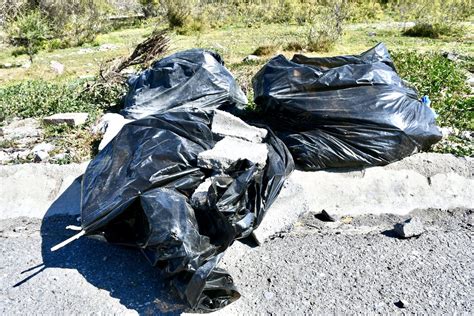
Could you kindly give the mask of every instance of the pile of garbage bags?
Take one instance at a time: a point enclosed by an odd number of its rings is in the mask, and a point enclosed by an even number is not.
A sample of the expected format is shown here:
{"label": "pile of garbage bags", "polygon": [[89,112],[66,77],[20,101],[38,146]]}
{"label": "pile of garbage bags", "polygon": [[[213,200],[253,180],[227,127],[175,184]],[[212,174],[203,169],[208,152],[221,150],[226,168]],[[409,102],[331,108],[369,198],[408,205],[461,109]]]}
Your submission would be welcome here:
{"label": "pile of garbage bags", "polygon": [[265,122],[272,128],[288,147],[298,167],[305,170],[313,170],[344,167],[349,168],[367,166],[384,165],[428,148],[441,139],[441,134],[437,127],[433,110],[419,100],[415,89],[411,87],[400,78],[384,44],[380,44],[360,55],[323,58],[315,58],[295,55],[291,61],[280,55],[270,60],[253,78],[255,101],[262,111]]}
{"label": "pile of garbage bags", "polygon": [[100,235],[110,242],[139,248],[149,261],[166,275],[177,292],[194,310],[209,311],[218,309],[236,300],[240,296],[229,274],[216,266],[226,250],[237,239],[249,237],[262,220],[281,190],[284,182],[295,167],[310,170],[332,167],[354,167],[386,164],[427,148],[440,138],[433,111],[417,99],[416,91],[400,79],[385,47],[381,44],[360,55],[325,58],[311,58],[297,55],[290,61],[281,55],[273,58],[259,71],[253,80],[256,103],[263,113],[257,126],[251,126],[230,113],[242,113],[247,100],[235,80],[216,53],[195,49],[177,53],[159,61],[131,81],[123,112],[133,122],[127,123],[116,136],[90,163],[83,177],[81,214],[82,228],[86,235]]}
{"label": "pile of garbage bags", "polygon": [[247,99],[232,75],[224,66],[222,58],[216,53],[198,49],[192,49],[185,51],[179,52],[156,62],[151,67],[140,74],[129,79],[129,91],[124,100],[124,108],[121,113],[129,119],[138,119],[153,114],[159,113],[173,109],[193,108],[206,109],[230,109],[234,107],[240,107],[247,104]]}

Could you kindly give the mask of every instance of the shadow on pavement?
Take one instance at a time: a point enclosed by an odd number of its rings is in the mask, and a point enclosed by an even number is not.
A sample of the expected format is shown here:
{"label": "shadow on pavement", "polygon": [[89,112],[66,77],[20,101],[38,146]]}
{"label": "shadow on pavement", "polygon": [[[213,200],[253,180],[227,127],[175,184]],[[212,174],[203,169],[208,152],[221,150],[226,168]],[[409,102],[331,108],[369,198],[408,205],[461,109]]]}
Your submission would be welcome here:
{"label": "shadow on pavement", "polygon": [[[59,196],[49,209],[42,222],[41,228],[42,244],[42,254],[44,266],[38,271],[18,284],[23,283],[46,268],[52,267],[57,268],[75,269],[82,274],[87,281],[98,288],[108,291],[112,297],[119,299],[121,304],[130,309],[134,309],[140,314],[179,314],[184,311],[185,306],[181,300],[174,294],[166,281],[160,274],[159,270],[151,266],[138,249],[122,247],[87,237],[83,237],[55,252],[50,251],[51,247],[74,235],[78,231],[66,230],[65,227],[69,225],[81,225],[77,220],[79,214],[71,215],[58,215],[62,214],[75,214],[70,210],[79,210],[80,202],[80,179],[78,177],[64,193]],[[29,268],[30,271],[41,266]]]}

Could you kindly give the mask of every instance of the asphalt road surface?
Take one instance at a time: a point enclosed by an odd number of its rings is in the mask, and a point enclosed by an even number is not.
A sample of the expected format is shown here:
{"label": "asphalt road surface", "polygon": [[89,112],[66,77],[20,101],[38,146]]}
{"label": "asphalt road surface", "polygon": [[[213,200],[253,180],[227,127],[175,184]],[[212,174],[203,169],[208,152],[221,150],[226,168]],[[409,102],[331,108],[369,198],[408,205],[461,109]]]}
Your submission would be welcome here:
{"label": "asphalt road surface", "polygon": [[[230,272],[243,297],[217,313],[222,315],[245,314],[299,315],[310,314],[390,314],[397,313],[448,314],[461,313],[472,314],[474,310],[474,251],[472,246],[474,218],[474,211],[465,209],[445,210],[418,210],[405,217],[389,215],[342,218],[335,222],[324,222],[309,214],[304,215],[291,231],[279,234],[261,246],[255,247],[236,242],[226,254],[221,265]],[[0,220],[0,315],[62,314],[179,314],[186,311],[186,307],[175,295],[156,269],[151,267],[137,250],[110,245],[90,238],[83,238],[54,253],[49,252],[50,247],[75,233],[64,229],[66,225],[77,224],[75,217],[55,217],[42,220],[22,217]],[[427,231],[417,238],[397,239],[392,229],[394,224],[410,216],[417,216],[423,221]]]}

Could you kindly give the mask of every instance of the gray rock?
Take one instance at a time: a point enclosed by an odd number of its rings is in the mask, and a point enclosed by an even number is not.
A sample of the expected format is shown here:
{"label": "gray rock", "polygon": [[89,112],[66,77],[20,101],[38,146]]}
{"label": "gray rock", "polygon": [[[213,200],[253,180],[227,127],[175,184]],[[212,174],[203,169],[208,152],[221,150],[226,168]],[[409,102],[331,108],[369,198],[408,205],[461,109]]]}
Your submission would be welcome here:
{"label": "gray rock", "polygon": [[41,143],[37,145],[36,145],[32,150],[33,153],[44,152],[48,153],[54,149],[56,147],[52,144],[48,143]]}
{"label": "gray rock", "polygon": [[229,113],[220,110],[216,110],[214,115],[212,124],[211,128],[212,132],[216,134],[221,137],[229,136],[243,139],[248,141],[253,142],[261,143],[268,133],[266,129],[260,128],[255,127],[248,124],[239,118]]}
{"label": "gray rock", "polygon": [[467,82],[470,86],[474,88],[474,76],[473,76],[469,78],[468,78]]}
{"label": "gray rock", "polygon": [[33,118],[26,118],[28,119],[15,120],[10,123],[2,128],[2,133],[3,133],[2,137],[7,140],[19,140],[21,144],[26,142],[27,138],[36,138],[41,136],[41,132],[40,125],[39,121]]}
{"label": "gray rock", "polygon": [[262,169],[266,164],[268,154],[268,150],[266,144],[255,143],[228,136],[215,144],[214,148],[200,153],[198,156],[198,166],[203,168],[216,170],[225,172],[230,167],[238,161],[246,159],[255,164]]}
{"label": "gray rock", "polygon": [[50,62],[50,66],[52,70],[58,74],[62,74],[64,71],[64,65],[57,61],[53,60]]}
{"label": "gray rock", "polygon": [[246,56],[243,60],[243,62],[249,63],[250,62],[254,62],[260,60],[260,57],[255,55],[250,55]]}
{"label": "gray rock", "polygon": [[0,65],[0,69],[4,69],[17,68],[22,66],[21,64],[15,63],[1,63]]}
{"label": "gray rock", "polygon": [[464,131],[460,133],[460,137],[463,139],[470,141],[472,141],[474,137],[474,131]]}
{"label": "gray rock", "polygon": [[105,51],[117,49],[118,46],[113,44],[103,44],[99,46],[98,50],[101,51]]}
{"label": "gray rock", "polygon": [[409,304],[408,303],[408,302],[404,300],[400,300],[394,303],[396,307],[397,306],[399,308],[407,308]]}
{"label": "gray rock", "polygon": [[11,159],[10,155],[9,155],[4,151],[0,151],[0,164],[6,163],[10,161]]}
{"label": "gray rock", "polygon": [[373,37],[377,35],[376,32],[368,32],[368,36],[371,37]]}
{"label": "gray rock", "polygon": [[34,162],[43,162],[49,159],[49,153],[45,151],[41,150],[34,153]]}
{"label": "gray rock", "polygon": [[315,215],[313,216],[321,221],[326,222],[336,222],[336,218],[335,217],[330,215],[327,211],[323,209],[320,213],[313,214]]}
{"label": "gray rock", "polygon": [[12,154],[12,158],[14,159],[18,159],[23,160],[27,159],[31,152],[30,150],[26,149],[27,150],[23,150],[17,151]]}
{"label": "gray rock", "polygon": [[51,158],[53,159],[56,160],[61,160],[66,158],[67,154],[65,153],[59,153],[55,155]]}
{"label": "gray rock", "polygon": [[55,125],[64,123],[71,126],[76,126],[84,124],[87,120],[88,116],[88,113],[59,113],[43,118],[43,122],[46,124]]}
{"label": "gray rock", "polygon": [[404,221],[406,222],[396,224],[394,228],[395,232],[397,233],[399,237],[403,238],[407,238],[414,237],[421,235],[424,231],[423,223],[422,222],[419,218],[415,217],[414,217]]}

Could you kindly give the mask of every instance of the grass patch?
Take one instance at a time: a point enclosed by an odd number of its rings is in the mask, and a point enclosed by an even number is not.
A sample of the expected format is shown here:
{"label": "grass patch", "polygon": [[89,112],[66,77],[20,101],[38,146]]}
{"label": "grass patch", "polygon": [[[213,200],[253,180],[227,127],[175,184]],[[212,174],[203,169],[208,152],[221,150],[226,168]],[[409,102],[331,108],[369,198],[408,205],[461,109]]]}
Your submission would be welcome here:
{"label": "grass patch", "polygon": [[420,53],[412,51],[406,52],[391,52],[394,62],[401,77],[414,85],[421,95],[428,95],[432,101],[432,106],[439,115],[438,121],[441,126],[452,126],[464,130],[474,130],[474,121],[473,117],[474,109],[474,98],[469,96],[470,88],[466,82],[466,77],[462,69],[459,65],[443,56],[441,53]]}

